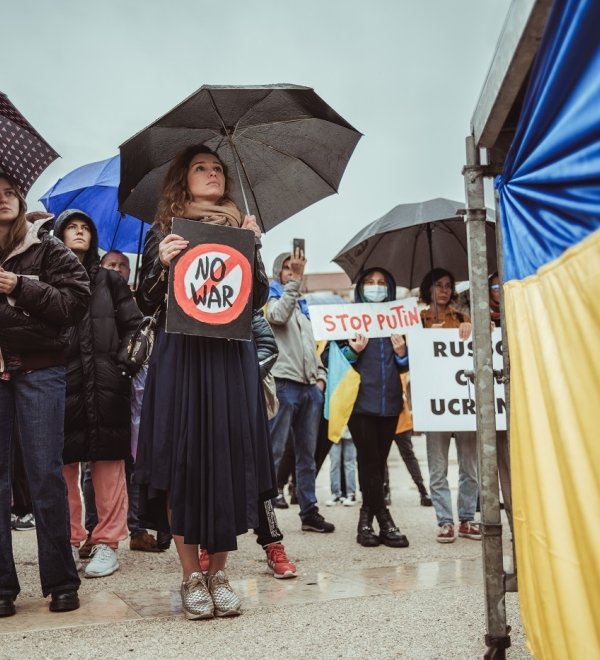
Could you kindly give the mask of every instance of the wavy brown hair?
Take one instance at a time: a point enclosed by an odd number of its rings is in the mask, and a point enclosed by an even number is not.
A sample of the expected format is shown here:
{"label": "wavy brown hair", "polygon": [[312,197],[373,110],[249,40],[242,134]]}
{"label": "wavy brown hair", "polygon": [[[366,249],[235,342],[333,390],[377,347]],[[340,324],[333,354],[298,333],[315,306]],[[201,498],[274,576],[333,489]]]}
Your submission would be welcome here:
{"label": "wavy brown hair", "polygon": [[457,295],[455,288],[455,279],[452,273],[442,268],[435,268],[426,274],[419,288],[420,296],[419,295],[421,301],[427,304],[431,304],[432,300],[431,289],[437,281],[446,276],[450,279],[452,288],[452,294],[451,292],[450,302],[455,302]]}
{"label": "wavy brown hair", "polygon": [[165,234],[170,232],[173,217],[182,217],[187,203],[192,202],[192,197],[188,188],[187,177],[190,164],[193,158],[200,153],[214,155],[222,165],[225,176],[225,189],[223,197],[216,204],[220,205],[229,200],[229,179],[227,169],[217,154],[203,144],[188,147],[178,153],[172,161],[166,174],[163,182],[160,199],[154,221],[155,225]]}
{"label": "wavy brown hair", "polygon": [[19,200],[19,212],[17,217],[13,222],[8,233],[6,242],[4,246],[0,248],[0,263],[24,240],[27,232],[27,222],[26,217],[27,207],[24,195],[14,181],[4,173],[0,173],[0,180],[5,180],[15,192]]}

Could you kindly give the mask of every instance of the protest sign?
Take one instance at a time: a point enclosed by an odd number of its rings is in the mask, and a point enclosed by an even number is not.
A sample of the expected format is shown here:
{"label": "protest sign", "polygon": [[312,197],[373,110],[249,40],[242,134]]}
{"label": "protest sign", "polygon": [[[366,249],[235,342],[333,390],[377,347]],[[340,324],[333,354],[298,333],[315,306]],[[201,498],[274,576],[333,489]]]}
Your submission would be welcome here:
{"label": "protest sign", "polygon": [[[472,339],[460,341],[457,329],[424,329],[411,335],[408,344],[409,352],[412,412],[414,428],[419,431],[476,431],[474,377],[468,374],[474,370]],[[496,430],[506,430],[506,417],[504,385],[494,380],[494,403],[496,414]],[[503,371],[501,330],[497,327],[492,333],[493,361],[493,369],[499,372]]]}
{"label": "protest sign", "polygon": [[246,340],[251,339],[251,316],[254,249],[254,233],[234,228],[176,218],[173,221],[173,232],[189,240],[189,246],[173,261],[170,269],[167,305],[166,332]]}
{"label": "protest sign", "polygon": [[388,337],[392,334],[407,334],[422,326],[416,298],[405,298],[400,300],[378,303],[340,304],[322,305],[309,305],[309,311],[315,339],[320,340],[331,340],[352,338],[359,333],[371,338],[382,337]]}

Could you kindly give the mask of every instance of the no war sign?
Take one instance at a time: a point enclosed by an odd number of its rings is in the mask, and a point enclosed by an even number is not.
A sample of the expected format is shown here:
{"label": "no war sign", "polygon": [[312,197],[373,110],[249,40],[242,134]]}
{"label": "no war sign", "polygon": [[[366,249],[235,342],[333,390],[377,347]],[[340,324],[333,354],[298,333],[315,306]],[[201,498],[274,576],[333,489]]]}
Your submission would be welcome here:
{"label": "no war sign", "polygon": [[176,218],[173,222],[173,232],[189,240],[189,246],[173,262],[169,275],[166,326],[166,332],[213,337],[249,340],[251,336],[251,315],[254,249],[254,235],[250,231]]}
{"label": "no war sign", "polygon": [[[474,369],[472,340],[460,341],[457,329],[424,329],[411,335],[409,341],[409,355],[413,425],[417,431],[476,431],[476,407],[474,378],[471,374]],[[494,402],[497,430],[506,430],[506,411],[504,385],[494,381]],[[497,328],[492,331],[493,369],[499,372],[503,370],[501,329]]]}
{"label": "no war sign", "polygon": [[380,337],[388,337],[392,334],[408,334],[416,328],[422,328],[421,320],[416,298],[405,298],[400,300],[378,303],[341,304],[325,305],[310,305],[309,310],[314,335],[316,340],[328,340],[352,338],[359,333],[371,338]]}

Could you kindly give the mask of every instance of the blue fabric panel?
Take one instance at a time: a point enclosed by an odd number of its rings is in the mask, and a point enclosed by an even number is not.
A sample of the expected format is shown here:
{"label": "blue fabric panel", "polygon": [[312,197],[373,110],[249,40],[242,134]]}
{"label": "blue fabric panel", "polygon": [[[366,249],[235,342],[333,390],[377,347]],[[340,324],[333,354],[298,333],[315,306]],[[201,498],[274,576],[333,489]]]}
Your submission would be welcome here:
{"label": "blue fabric panel", "polygon": [[500,202],[505,280],[520,279],[536,272],[538,268],[560,256],[566,249],[579,242],[600,227],[600,2],[596,0],[556,0],[535,61],[516,132],[501,175],[496,180]]}

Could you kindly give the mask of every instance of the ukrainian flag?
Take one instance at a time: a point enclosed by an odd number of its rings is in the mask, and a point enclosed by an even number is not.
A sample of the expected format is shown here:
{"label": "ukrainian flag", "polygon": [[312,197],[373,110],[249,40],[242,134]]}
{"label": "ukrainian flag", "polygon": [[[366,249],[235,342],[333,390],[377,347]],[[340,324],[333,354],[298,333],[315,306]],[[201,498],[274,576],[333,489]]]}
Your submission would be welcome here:
{"label": "ukrainian flag", "polygon": [[532,73],[517,130],[498,183],[504,263],[506,326],[510,356],[510,421],[514,527],[521,612],[529,643],[536,658],[559,659],[600,658],[600,51],[598,39],[600,8],[599,0],[568,0],[554,3]]}
{"label": "ukrainian flag", "polygon": [[328,422],[328,439],[335,443],[340,441],[343,430],[347,423],[355,403],[360,384],[360,376],[345,358],[336,342],[332,341],[329,348],[328,370],[324,409],[324,415]]}

